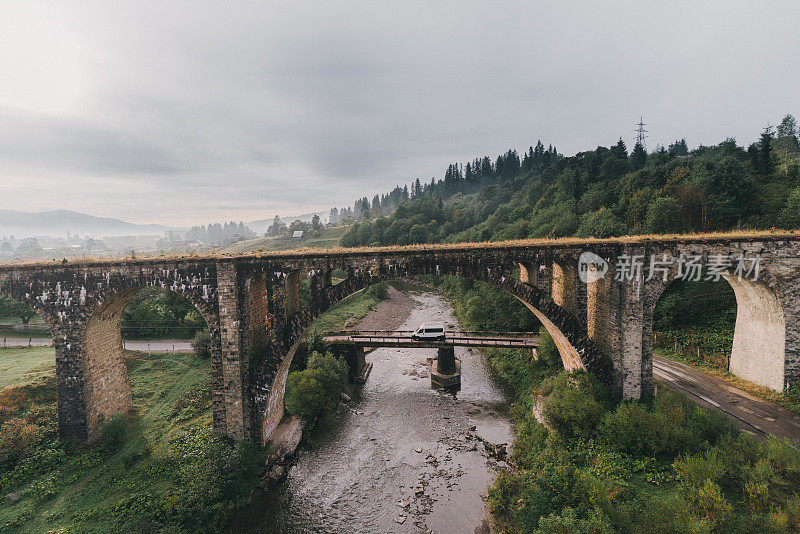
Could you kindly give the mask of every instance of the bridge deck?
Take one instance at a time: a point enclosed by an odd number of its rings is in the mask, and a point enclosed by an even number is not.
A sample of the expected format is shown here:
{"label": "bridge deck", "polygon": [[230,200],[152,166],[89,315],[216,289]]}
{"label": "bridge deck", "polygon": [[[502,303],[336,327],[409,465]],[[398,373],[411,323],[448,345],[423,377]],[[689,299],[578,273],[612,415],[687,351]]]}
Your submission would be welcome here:
{"label": "bridge deck", "polygon": [[229,253],[177,254],[150,256],[146,254],[136,259],[115,257],[71,258],[66,265],[46,260],[36,260],[17,262],[0,262],[0,272],[34,268],[47,268],[98,267],[121,265],[131,266],[182,262],[282,260],[345,257],[412,255],[421,255],[452,252],[489,250],[514,251],[548,248],[576,248],[620,245],[690,243],[735,243],[753,241],[798,241],[800,236],[789,231],[734,231],[713,233],[654,235],[635,235],[606,238],[577,238],[573,237],[525,239],[491,242],[469,242],[396,246],[318,249],[308,248],[235,254]]}
{"label": "bridge deck", "polygon": [[348,343],[370,347],[427,348],[439,348],[460,346],[467,347],[493,347],[536,348],[539,344],[539,338],[529,333],[521,333],[517,332],[505,333],[465,332],[451,332],[447,333],[444,340],[426,340],[414,339],[412,335],[413,331],[340,331],[323,333],[323,340],[328,343]]}

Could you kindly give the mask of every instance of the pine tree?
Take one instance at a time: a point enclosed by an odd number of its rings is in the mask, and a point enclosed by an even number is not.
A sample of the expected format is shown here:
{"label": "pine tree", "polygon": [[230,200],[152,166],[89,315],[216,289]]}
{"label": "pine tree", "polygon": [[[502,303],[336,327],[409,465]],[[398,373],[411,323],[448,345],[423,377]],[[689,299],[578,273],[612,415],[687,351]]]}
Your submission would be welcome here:
{"label": "pine tree", "polygon": [[611,148],[611,152],[619,159],[627,159],[628,157],[627,148],[622,138],[620,137],[618,142],[615,146]]}
{"label": "pine tree", "polygon": [[647,153],[642,144],[637,142],[631,154],[630,159],[632,165],[634,169],[639,169],[645,166],[647,162]]}

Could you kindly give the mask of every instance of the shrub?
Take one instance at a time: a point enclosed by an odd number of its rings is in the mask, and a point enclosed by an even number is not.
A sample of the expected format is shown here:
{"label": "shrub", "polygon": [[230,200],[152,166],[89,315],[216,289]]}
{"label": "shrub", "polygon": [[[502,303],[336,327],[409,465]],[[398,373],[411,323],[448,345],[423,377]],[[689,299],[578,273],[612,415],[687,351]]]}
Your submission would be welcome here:
{"label": "shrub", "polygon": [[575,509],[568,507],[563,509],[560,514],[552,514],[546,517],[541,517],[538,527],[533,534],[610,534],[614,532],[613,528],[603,516],[595,511],[592,511],[587,519],[580,519]]}
{"label": "shrub", "polygon": [[346,362],[328,353],[313,352],[308,360],[308,367],[302,371],[290,372],[286,386],[285,404],[288,411],[311,422],[325,411],[333,409],[339,402],[340,395],[346,386],[348,378],[348,368]]}
{"label": "shrub", "polygon": [[562,437],[569,439],[592,436],[606,408],[599,399],[607,397],[607,393],[592,376],[585,372],[564,373],[558,376],[553,384],[553,388],[544,405],[544,417],[551,429]]}
{"label": "shrub", "polygon": [[678,423],[673,422],[662,412],[655,412],[648,410],[647,406],[639,402],[630,402],[620,405],[615,411],[605,415],[600,426],[599,433],[605,443],[614,449],[633,455],[641,455],[651,457],[673,458],[675,454],[684,449],[689,439],[689,435],[686,429]]}
{"label": "shrub", "polygon": [[723,495],[720,486],[710,480],[706,480],[705,483],[691,499],[696,510],[707,522],[712,529],[716,528],[726,521],[732,510],[732,508]]}
{"label": "shrub", "polygon": [[343,360],[334,356],[330,353],[325,353],[313,352],[309,358],[308,363],[308,368],[319,372],[319,380],[325,391],[325,398],[324,408],[328,410],[333,408],[338,404],[341,392],[345,389],[348,379],[348,368],[347,363]]}
{"label": "shrub", "polygon": [[196,333],[191,342],[191,345],[196,356],[202,358],[209,358],[211,355],[211,338],[210,333],[206,330],[201,330]]}
{"label": "shrub", "polygon": [[692,493],[696,490],[704,486],[708,481],[716,483],[721,479],[725,472],[725,467],[715,451],[707,451],[701,456],[697,455],[685,456],[677,460],[673,464],[678,475],[680,481],[688,493]]}
{"label": "shrub", "polygon": [[22,459],[32,453],[42,438],[42,432],[38,426],[31,424],[20,418],[14,418],[4,423],[0,428],[0,462],[5,469],[12,468]]}
{"label": "shrub", "polygon": [[794,487],[800,486],[800,452],[788,441],[769,437],[764,445],[766,452],[766,457],[779,475],[784,478]]}
{"label": "shrub", "polygon": [[547,434],[546,428],[533,417],[524,417],[524,418],[517,422],[515,429],[515,435],[513,451],[513,458],[517,465],[524,468],[528,468],[533,466],[536,459],[545,445]]}
{"label": "shrub", "polygon": [[101,433],[105,441],[113,445],[120,446],[126,443],[132,434],[133,424],[131,417],[126,414],[118,414],[110,418],[102,424]]}
{"label": "shrub", "polygon": [[327,403],[327,397],[320,371],[313,369],[306,369],[302,371],[296,371],[289,374],[286,385],[285,405],[289,413],[302,417],[307,421],[312,421],[322,413]]}
{"label": "shrub", "polygon": [[388,283],[384,281],[377,284],[373,285],[367,289],[367,293],[380,301],[382,301],[388,298]]}
{"label": "shrub", "polygon": [[547,330],[543,327],[539,330],[540,342],[538,349],[539,356],[541,361],[551,368],[559,368],[563,366],[560,354],[554,341]]}
{"label": "shrub", "polygon": [[24,388],[17,386],[8,386],[0,392],[0,416],[17,412],[27,400],[28,398]]}

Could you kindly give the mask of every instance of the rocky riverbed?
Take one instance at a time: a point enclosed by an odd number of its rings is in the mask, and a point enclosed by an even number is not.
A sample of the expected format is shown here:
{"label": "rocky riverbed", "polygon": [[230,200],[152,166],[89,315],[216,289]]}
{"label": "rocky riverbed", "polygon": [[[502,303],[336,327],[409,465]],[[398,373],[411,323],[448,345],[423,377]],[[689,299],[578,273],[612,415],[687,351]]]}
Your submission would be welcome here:
{"label": "rocky riverbed", "polygon": [[[504,464],[505,447],[497,444],[511,443],[510,425],[505,413],[508,400],[489,374],[484,357],[477,351],[456,348],[456,356],[462,360],[462,390],[452,393],[430,389],[429,366],[436,353],[433,349],[383,349],[369,353],[366,360],[374,365],[367,384],[355,392],[353,400],[341,406],[325,425],[319,425],[301,448],[285,480],[257,497],[232,527],[231,532],[332,533],[357,532],[431,532],[442,533],[487,532],[483,497],[498,465]],[[378,329],[393,328],[412,329],[427,321],[457,326],[448,301],[432,292],[405,294],[392,290],[390,296],[362,321],[359,328]]]}

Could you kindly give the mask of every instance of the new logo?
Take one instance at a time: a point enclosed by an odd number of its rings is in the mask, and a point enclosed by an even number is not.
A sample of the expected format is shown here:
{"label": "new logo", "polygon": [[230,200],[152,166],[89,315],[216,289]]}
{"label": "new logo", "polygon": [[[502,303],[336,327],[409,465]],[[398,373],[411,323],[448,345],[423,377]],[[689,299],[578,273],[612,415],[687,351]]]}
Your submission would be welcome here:
{"label": "new logo", "polygon": [[603,258],[591,252],[586,251],[581,254],[578,264],[579,278],[584,283],[591,283],[602,279],[609,270],[609,265]]}

